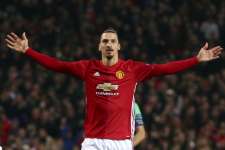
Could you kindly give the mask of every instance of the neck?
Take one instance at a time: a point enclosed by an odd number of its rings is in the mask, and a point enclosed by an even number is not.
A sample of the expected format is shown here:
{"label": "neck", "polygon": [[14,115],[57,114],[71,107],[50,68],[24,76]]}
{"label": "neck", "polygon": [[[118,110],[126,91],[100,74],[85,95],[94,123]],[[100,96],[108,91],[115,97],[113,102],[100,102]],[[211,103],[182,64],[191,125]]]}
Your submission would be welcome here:
{"label": "neck", "polygon": [[103,57],[102,60],[103,65],[107,66],[111,66],[117,63],[118,61],[118,57],[106,58],[108,57]]}

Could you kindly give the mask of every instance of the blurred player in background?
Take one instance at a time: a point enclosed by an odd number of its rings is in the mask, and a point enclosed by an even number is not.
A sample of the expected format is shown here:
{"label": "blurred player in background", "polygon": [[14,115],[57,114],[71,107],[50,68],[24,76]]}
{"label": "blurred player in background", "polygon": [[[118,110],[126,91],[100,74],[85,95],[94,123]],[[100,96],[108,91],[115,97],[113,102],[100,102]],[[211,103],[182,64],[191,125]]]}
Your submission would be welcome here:
{"label": "blurred player in background", "polygon": [[67,73],[84,80],[86,95],[86,114],[84,126],[85,138],[82,144],[82,150],[100,150],[104,149],[111,150],[133,150],[133,145],[132,136],[134,132],[134,121],[132,109],[134,105],[134,95],[136,87],[138,83],[147,79],[153,78],[151,77],[177,73],[188,69],[202,62],[213,60],[218,58],[222,51],[222,47],[218,46],[208,49],[208,42],[201,48],[197,55],[190,58],[178,61],[175,61],[164,64],[144,64],[146,63],[130,60],[125,60],[119,59],[120,44],[117,33],[114,29],[110,28],[102,33],[99,44],[99,50],[101,53],[101,60],[84,60],[68,62],[59,60],[36,51],[28,45],[28,40],[24,32],[21,38],[14,33],[8,34],[5,40],[8,47],[16,51],[23,53],[39,63],[43,66],[53,71]]}
{"label": "blurred player in background", "polygon": [[135,125],[135,132],[133,140],[134,147],[141,143],[145,138],[146,137],[146,133],[145,131],[143,119],[142,114],[139,107],[137,103],[135,103],[134,108]]}

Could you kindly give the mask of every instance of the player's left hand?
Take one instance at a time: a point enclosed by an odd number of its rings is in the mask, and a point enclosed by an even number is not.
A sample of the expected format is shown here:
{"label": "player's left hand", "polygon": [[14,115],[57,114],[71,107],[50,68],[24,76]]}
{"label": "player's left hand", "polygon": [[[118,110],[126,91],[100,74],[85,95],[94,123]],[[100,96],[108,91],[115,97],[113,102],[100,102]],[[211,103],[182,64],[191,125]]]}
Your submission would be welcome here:
{"label": "player's left hand", "polygon": [[213,60],[219,58],[221,53],[222,53],[223,48],[220,46],[216,46],[212,48],[208,49],[208,42],[205,43],[205,44],[200,50],[197,56],[197,58],[199,62],[203,62]]}

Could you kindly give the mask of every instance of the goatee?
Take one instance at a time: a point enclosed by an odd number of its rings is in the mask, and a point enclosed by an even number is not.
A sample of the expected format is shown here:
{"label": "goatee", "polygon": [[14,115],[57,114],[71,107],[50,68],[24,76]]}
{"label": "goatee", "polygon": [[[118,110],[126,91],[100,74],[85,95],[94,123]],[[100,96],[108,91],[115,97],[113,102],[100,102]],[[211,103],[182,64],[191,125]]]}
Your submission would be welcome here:
{"label": "goatee", "polygon": [[107,59],[110,60],[114,57],[112,56],[106,56]]}

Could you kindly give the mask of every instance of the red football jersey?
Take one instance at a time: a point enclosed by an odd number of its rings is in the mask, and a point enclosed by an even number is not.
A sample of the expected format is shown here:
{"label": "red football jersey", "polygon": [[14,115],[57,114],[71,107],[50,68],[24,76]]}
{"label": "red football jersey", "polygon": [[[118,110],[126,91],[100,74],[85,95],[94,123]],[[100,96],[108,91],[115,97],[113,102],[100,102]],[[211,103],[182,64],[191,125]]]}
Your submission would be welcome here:
{"label": "red football jersey", "polygon": [[84,127],[85,129],[85,137],[92,138],[114,139],[118,140],[131,138],[133,130],[134,124],[134,119],[132,113],[132,108],[134,104],[134,95],[137,83],[146,79],[150,79],[151,77],[166,74],[170,74],[185,70],[198,63],[196,56],[191,58],[179,61],[175,61],[165,64],[146,64],[141,62],[130,60],[119,60],[115,65],[111,66],[104,66],[100,60],[85,60],[70,62],[61,61],[35,51],[30,48],[26,53],[26,54],[34,59],[47,68],[55,71],[69,73],[85,81],[86,99],[86,114]]}

